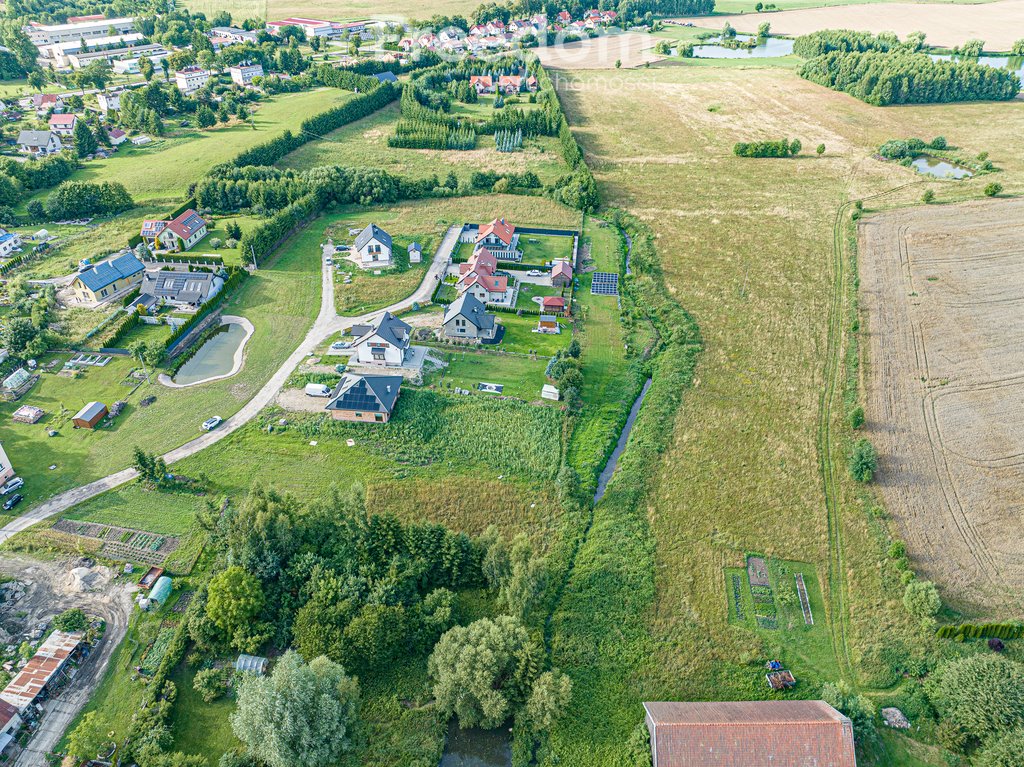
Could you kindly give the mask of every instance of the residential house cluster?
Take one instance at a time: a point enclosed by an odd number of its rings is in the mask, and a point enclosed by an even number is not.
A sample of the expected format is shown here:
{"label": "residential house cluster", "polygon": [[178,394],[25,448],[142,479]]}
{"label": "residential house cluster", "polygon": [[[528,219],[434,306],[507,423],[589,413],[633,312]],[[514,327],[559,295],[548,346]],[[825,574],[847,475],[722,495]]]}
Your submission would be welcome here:
{"label": "residential house cluster", "polygon": [[194,209],[189,209],[170,220],[145,220],[142,225],[140,234],[142,238],[153,251],[185,251],[191,248],[205,237],[208,229],[207,223]]}
{"label": "residential house cluster", "polygon": [[485,247],[479,246],[474,251],[470,259],[465,263],[459,265],[460,276],[456,286],[460,296],[470,295],[483,304],[492,303],[508,304],[510,295],[513,291],[509,284],[509,275],[498,272],[498,259]]}
{"label": "residential house cluster", "polygon": [[268,22],[265,27],[269,33],[279,37],[287,27],[295,27],[303,31],[307,38],[317,37],[328,38],[338,38],[348,34],[357,34],[363,32],[367,26],[367,22],[362,21],[348,22],[340,22],[302,17],[289,17],[281,20]]}
{"label": "residential house cluster", "polygon": [[535,76],[522,73],[517,74],[479,75],[470,75],[470,83],[478,94],[491,94],[499,92],[506,95],[512,95],[524,92],[536,92],[540,86]]}
{"label": "residential house cluster", "polygon": [[449,54],[471,53],[476,54],[510,48],[520,44],[528,37],[539,37],[544,33],[547,24],[546,15],[538,14],[526,19],[515,20],[505,23],[497,19],[481,24],[473,25],[468,32],[453,26],[436,32],[426,32],[414,37],[405,37],[399,43],[399,47],[406,52],[419,48]]}

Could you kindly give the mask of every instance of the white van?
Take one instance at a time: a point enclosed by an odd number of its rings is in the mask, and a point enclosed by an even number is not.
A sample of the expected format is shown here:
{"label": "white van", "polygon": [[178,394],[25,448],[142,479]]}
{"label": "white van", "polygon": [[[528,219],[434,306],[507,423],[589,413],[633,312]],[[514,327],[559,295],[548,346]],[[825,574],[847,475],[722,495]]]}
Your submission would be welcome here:
{"label": "white van", "polygon": [[319,397],[326,397],[330,396],[331,390],[327,385],[310,383],[305,386],[305,392],[306,396]]}

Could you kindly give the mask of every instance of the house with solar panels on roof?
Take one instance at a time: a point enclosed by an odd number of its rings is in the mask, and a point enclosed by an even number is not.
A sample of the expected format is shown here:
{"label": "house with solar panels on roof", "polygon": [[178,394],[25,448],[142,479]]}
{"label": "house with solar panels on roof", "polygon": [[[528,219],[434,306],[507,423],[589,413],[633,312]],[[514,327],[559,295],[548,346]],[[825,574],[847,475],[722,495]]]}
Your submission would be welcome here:
{"label": "house with solar panels on roof", "polygon": [[334,389],[325,408],[331,415],[333,419],[353,422],[386,423],[390,418],[399,396],[403,376],[357,375],[346,373]]}
{"label": "house with solar panels on roof", "polygon": [[357,263],[364,268],[378,268],[391,266],[392,262],[393,242],[391,236],[375,224],[371,223],[357,235],[353,248],[357,258]]}
{"label": "house with solar panels on roof", "polygon": [[79,302],[94,304],[105,301],[139,284],[145,269],[144,264],[132,253],[130,252],[95,264],[85,263],[70,285],[73,295]]}
{"label": "house with solar panels on roof", "polygon": [[155,251],[186,251],[201,241],[207,235],[207,223],[194,209],[188,209],[170,221],[164,220],[144,220],[140,233],[144,241]]}
{"label": "house with solar panels on roof", "polygon": [[385,312],[369,325],[359,327],[357,338],[352,344],[358,362],[362,364],[390,367],[402,367],[411,343],[411,326],[389,312]]}
{"label": "house with solar panels on roof", "polygon": [[221,274],[204,271],[176,270],[151,270],[145,271],[140,287],[140,294],[132,303],[132,307],[141,306],[149,311],[162,306],[170,306],[187,311],[197,309],[219,293],[224,284],[224,278]]}
{"label": "house with solar panels on roof", "polygon": [[13,252],[21,247],[22,243],[21,237],[16,233],[0,229],[0,258],[5,258],[10,257]]}

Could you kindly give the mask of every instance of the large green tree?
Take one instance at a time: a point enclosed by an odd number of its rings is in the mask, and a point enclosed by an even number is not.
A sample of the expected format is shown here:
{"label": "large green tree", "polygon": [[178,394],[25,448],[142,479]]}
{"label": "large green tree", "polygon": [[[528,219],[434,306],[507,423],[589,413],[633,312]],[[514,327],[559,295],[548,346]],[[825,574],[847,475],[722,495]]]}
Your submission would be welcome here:
{"label": "large green tree", "polygon": [[212,578],[208,587],[207,612],[211,620],[219,627],[230,635],[246,627],[258,615],[264,604],[264,594],[260,583],[255,577],[239,566],[231,566]]}
{"label": "large green tree", "polygon": [[496,728],[506,721],[525,701],[540,670],[542,650],[519,621],[509,616],[499,616],[494,619],[481,619],[465,627],[454,627],[441,637],[428,661],[428,670],[438,711],[444,716],[457,715],[461,727]]}
{"label": "large green tree", "polygon": [[298,653],[290,650],[280,658],[269,677],[244,675],[238,686],[237,710],[230,719],[235,735],[248,747],[251,754],[271,767],[332,767],[352,747],[351,732],[358,716],[359,694],[358,682],[345,674],[343,667],[321,656],[306,664]]}

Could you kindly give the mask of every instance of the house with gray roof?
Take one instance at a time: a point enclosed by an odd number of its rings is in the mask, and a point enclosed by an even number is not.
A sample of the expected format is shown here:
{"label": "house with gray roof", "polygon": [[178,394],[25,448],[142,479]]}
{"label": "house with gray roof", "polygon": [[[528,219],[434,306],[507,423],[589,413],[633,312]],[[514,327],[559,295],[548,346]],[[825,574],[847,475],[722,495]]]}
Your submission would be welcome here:
{"label": "house with gray roof", "polygon": [[357,375],[346,373],[332,392],[326,408],[334,419],[356,422],[385,423],[389,420],[399,396],[403,376]]}
{"label": "house with gray roof", "polygon": [[391,236],[375,224],[371,224],[360,232],[355,241],[353,250],[357,254],[359,263],[364,268],[373,268],[391,265],[393,245]]}
{"label": "house with gray roof", "polygon": [[53,131],[29,130],[21,130],[17,142],[20,152],[38,157],[53,154],[61,151],[64,147],[57,133]]}
{"label": "house with gray roof", "polygon": [[404,364],[411,341],[411,326],[399,319],[389,312],[386,312],[370,324],[367,330],[353,342],[352,347],[355,351],[359,363],[369,365],[399,367]]}
{"label": "house with gray roof", "polygon": [[95,264],[86,264],[69,285],[74,295],[79,301],[87,303],[97,303],[108,299],[140,283],[146,267],[133,253],[129,252]]}
{"label": "house with gray roof", "polygon": [[442,326],[447,337],[454,338],[490,340],[494,338],[499,326],[496,321],[495,315],[487,312],[483,303],[470,293],[466,292],[449,305],[444,315]]}
{"label": "house with gray roof", "polygon": [[168,305],[186,310],[197,309],[219,293],[224,284],[224,279],[220,274],[202,271],[148,270],[143,275],[139,297],[133,302],[133,306],[142,306],[148,309]]}

